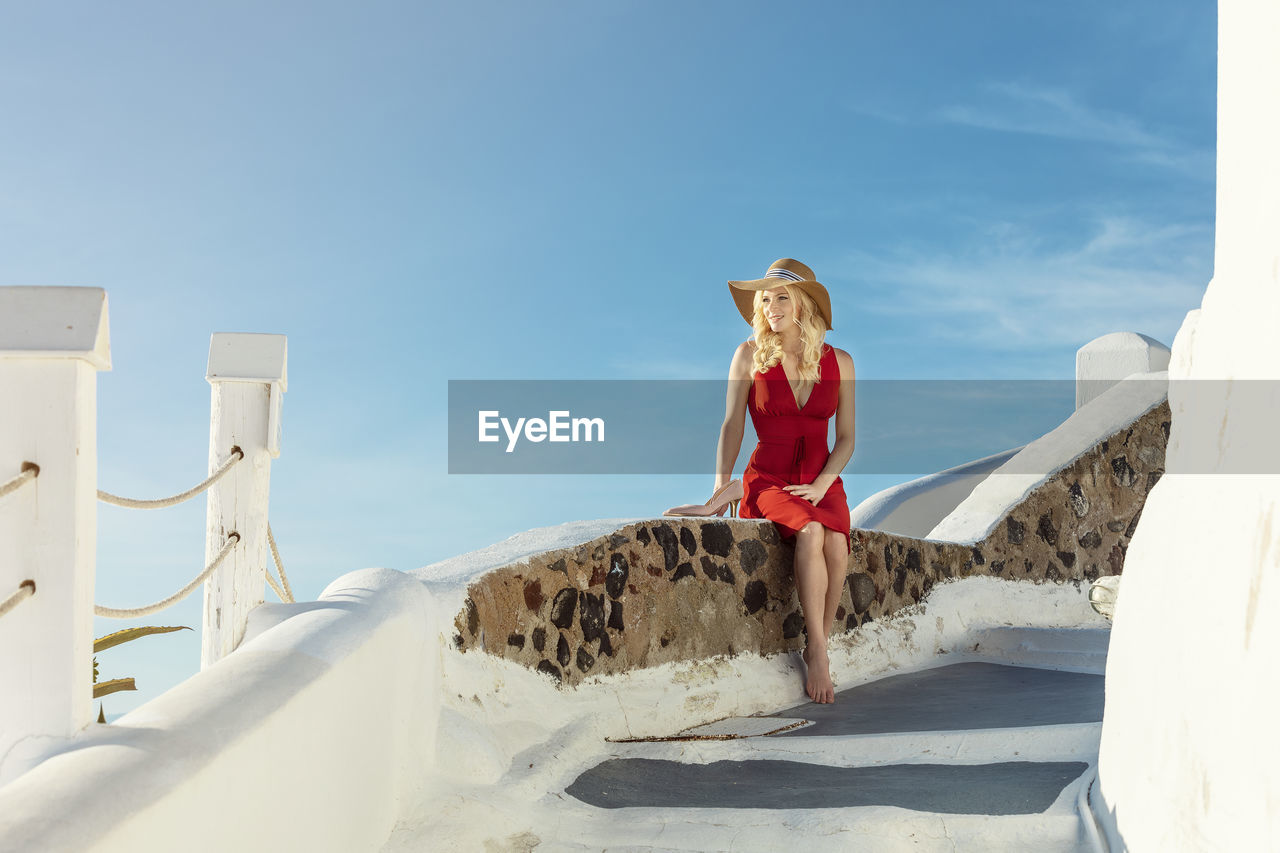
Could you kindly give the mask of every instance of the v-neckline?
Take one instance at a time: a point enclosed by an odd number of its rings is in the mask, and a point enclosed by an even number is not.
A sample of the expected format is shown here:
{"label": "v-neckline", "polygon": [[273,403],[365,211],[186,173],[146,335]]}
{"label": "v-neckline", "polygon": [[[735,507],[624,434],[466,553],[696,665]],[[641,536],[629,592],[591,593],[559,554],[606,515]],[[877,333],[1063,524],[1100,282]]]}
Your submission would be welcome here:
{"label": "v-neckline", "polygon": [[[811,383],[810,391],[802,405],[799,401],[795,389],[792,385],[790,378],[787,376],[784,363],[780,360],[779,367],[782,371],[784,380],[790,390],[794,405],[798,412],[802,412],[812,398],[813,391],[816,387],[816,382]],[[819,372],[821,377],[821,356],[819,362]],[[824,350],[823,356],[826,355]]]}

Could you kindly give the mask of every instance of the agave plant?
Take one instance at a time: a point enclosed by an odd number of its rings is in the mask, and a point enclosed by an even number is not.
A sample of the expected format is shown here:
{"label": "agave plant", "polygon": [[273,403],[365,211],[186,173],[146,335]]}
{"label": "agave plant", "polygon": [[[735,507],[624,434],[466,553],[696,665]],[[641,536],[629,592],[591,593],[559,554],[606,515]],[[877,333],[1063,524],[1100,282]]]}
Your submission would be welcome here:
{"label": "agave plant", "polygon": [[[116,692],[137,689],[133,678],[119,678],[98,683],[98,663],[95,654],[104,650],[148,635],[174,632],[180,630],[191,630],[190,626],[140,626],[124,629],[94,640],[93,677],[93,698],[100,698]],[[101,703],[98,722],[105,723],[105,714]]]}

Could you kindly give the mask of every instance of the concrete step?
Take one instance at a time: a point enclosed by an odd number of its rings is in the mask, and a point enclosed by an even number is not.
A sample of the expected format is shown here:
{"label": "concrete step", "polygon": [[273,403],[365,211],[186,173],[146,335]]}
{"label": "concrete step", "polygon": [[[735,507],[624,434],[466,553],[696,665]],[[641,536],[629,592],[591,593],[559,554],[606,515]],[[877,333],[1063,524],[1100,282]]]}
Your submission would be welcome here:
{"label": "concrete step", "polygon": [[[1087,831],[1076,810],[1077,799],[1096,762],[1101,726],[1103,677],[1095,672],[1069,672],[952,655],[925,669],[894,673],[841,691],[836,705],[802,705],[767,716],[740,718],[697,728],[703,738],[735,734],[730,740],[608,741],[594,758],[526,766],[519,761],[498,784],[471,792],[452,791],[445,807],[419,826],[403,826],[389,841],[384,853],[437,849],[442,839],[472,837],[479,823],[489,831],[495,850],[692,851],[849,850],[902,851],[1088,851]],[[973,641],[998,655],[1105,656],[1105,632],[1067,633],[994,628]]]}
{"label": "concrete step", "polygon": [[[1089,767],[1096,762],[1100,732],[1102,679],[1098,674],[1062,672],[953,658],[937,667],[890,675],[840,692],[836,705],[801,705],[771,717],[749,718],[760,732],[803,718],[811,724],[774,734],[717,740],[613,743],[609,758],[568,781],[554,796],[558,816],[573,831],[556,840],[570,850],[774,850],[801,846],[815,850],[1023,850],[1074,851],[1090,849],[1075,804]],[[995,630],[986,637],[1001,654],[1075,655],[1078,648],[1100,648],[1102,636]]]}
{"label": "concrete step", "polygon": [[1015,643],[1026,648],[1045,651],[1065,651],[1106,654],[1110,637],[1110,628],[1049,628],[1000,626],[986,628],[973,632],[975,636],[983,637],[989,642]]}
{"label": "concrete step", "polygon": [[1064,789],[1088,770],[1087,761],[1008,761],[969,763],[895,763],[852,767],[779,758],[716,761],[706,764],[647,757],[609,759],[580,774],[564,792],[597,808],[681,808],[798,810],[887,806],[927,813],[999,815],[1043,814],[1055,804]]}
{"label": "concrete step", "polygon": [[993,627],[971,631],[963,647],[954,651],[973,657],[1025,666],[1103,674],[1105,669],[1110,633],[1109,629],[1064,629],[1009,627]]}
{"label": "concrete step", "polygon": [[1088,850],[1081,824],[1074,813],[992,816],[923,813],[888,807],[797,810],[718,809],[708,810],[632,808],[612,810],[594,809],[595,814],[584,814],[574,807],[563,825],[572,824],[572,832],[560,837],[548,831],[537,835],[554,850],[609,851],[767,851],[801,849],[821,853],[856,850],[921,853],[967,851],[1042,851],[1046,853],[1081,853]]}
{"label": "concrete step", "polygon": [[970,764],[1009,761],[1071,761],[1096,762],[1101,735],[1101,722],[1010,728],[965,729],[806,737],[749,737],[730,740],[672,740],[661,742],[639,741],[612,744],[607,758],[653,758],[697,764],[729,760],[782,760],[849,767],[886,765],[911,762]]}
{"label": "concrete step", "polygon": [[837,703],[824,705],[807,703],[779,712],[778,717],[812,719],[814,725],[773,735],[770,739],[917,731],[924,732],[1101,722],[1103,706],[1103,678],[1100,673],[1063,671],[1061,667],[1030,667],[986,660],[955,662],[950,658],[942,665],[914,671],[896,673],[837,692]]}

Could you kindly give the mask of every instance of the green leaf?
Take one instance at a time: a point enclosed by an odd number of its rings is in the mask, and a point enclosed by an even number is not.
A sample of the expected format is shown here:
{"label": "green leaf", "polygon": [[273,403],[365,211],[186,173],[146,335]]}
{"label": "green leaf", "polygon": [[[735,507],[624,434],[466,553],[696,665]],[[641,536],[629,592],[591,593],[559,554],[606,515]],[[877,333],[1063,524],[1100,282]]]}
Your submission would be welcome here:
{"label": "green leaf", "polygon": [[120,644],[134,640],[147,635],[174,632],[180,630],[192,630],[187,626],[170,626],[166,627],[152,626],[140,626],[125,629],[105,636],[95,640],[93,650],[96,653]]}
{"label": "green leaf", "polygon": [[94,685],[93,692],[93,698],[99,698],[117,692],[128,690],[136,690],[135,681],[133,678],[123,678],[102,682]]}

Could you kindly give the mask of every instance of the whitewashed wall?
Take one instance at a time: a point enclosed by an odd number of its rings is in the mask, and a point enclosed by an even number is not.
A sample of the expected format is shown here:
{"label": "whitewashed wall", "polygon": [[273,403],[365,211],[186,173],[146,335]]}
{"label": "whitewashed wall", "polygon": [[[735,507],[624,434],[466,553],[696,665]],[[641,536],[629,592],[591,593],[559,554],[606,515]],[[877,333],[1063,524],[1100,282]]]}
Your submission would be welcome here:
{"label": "whitewashed wall", "polygon": [[1251,0],[1220,0],[1217,222],[1215,272],[1199,310],[1190,312],[1174,342],[1170,371],[1171,432],[1166,474],[1152,490],[1127,554],[1110,648],[1105,715],[1099,770],[1099,813],[1114,850],[1280,850],[1280,742],[1275,721],[1280,704],[1280,478],[1276,461],[1280,415],[1280,346],[1275,342],[1280,321],[1280,111],[1280,3]]}
{"label": "whitewashed wall", "polygon": [[[962,534],[962,541],[973,541],[973,525],[988,530],[1029,493],[1096,443],[1163,399],[1163,377],[1168,368],[1170,349],[1148,336],[1133,332],[1115,332],[1096,338],[1077,350],[1075,372],[1076,412],[1068,421],[1030,446],[1015,448],[897,485],[868,497],[850,512],[852,527],[936,539]],[[1131,383],[1128,390],[1109,395],[1107,403],[1089,405],[1130,376],[1148,381]],[[1035,474],[1016,481],[1009,476],[1016,472]],[[967,519],[964,531],[955,526],[960,517]],[[969,499],[977,490],[979,499]]]}
{"label": "whitewashed wall", "polygon": [[1168,386],[1167,373],[1162,371],[1148,374],[1134,374],[1116,383],[1073,413],[1062,424],[1020,449],[979,482],[961,502],[926,535],[927,539],[975,544],[985,539],[1008,514],[1057,473],[1108,437],[1165,401]]}
{"label": "whitewashed wall", "polygon": [[[380,848],[405,808],[412,808],[432,770],[439,702],[440,639],[429,593],[420,581],[387,569],[367,569],[338,578],[316,602],[262,607],[251,618],[249,638],[235,652],[109,726],[93,726],[66,751],[47,760],[0,790],[0,851],[73,850],[113,851],[258,850],[356,851]],[[263,631],[263,621],[285,620]]]}
{"label": "whitewashed wall", "polygon": [[856,529],[872,529],[920,538],[927,537],[932,530],[972,493],[975,487],[1020,450],[1015,448],[890,487],[868,497],[851,511],[851,526]]}

